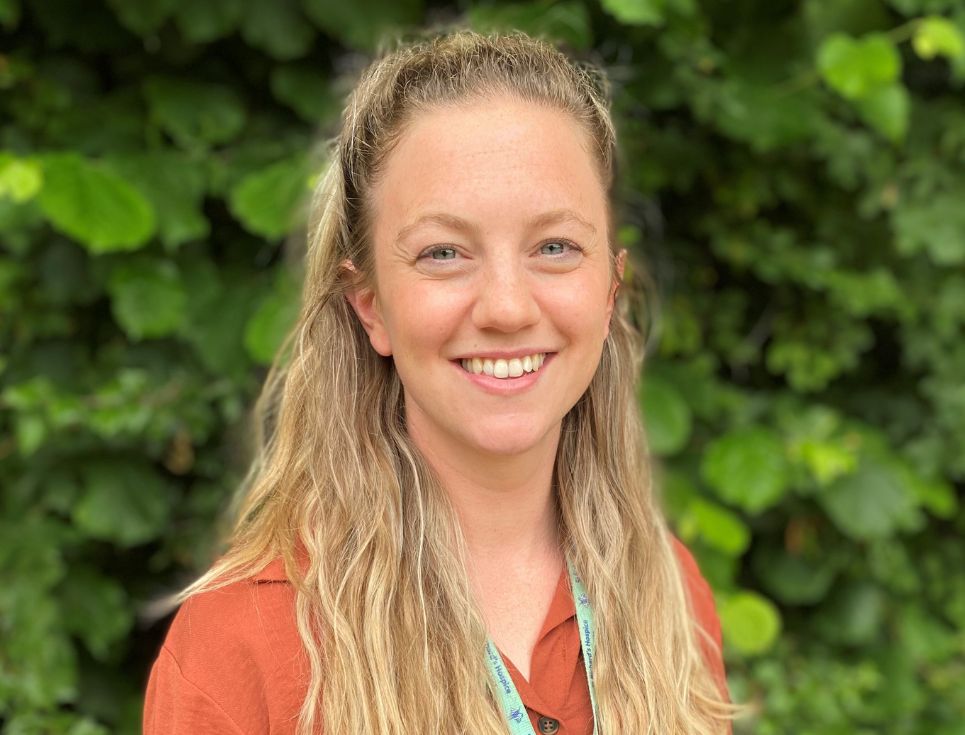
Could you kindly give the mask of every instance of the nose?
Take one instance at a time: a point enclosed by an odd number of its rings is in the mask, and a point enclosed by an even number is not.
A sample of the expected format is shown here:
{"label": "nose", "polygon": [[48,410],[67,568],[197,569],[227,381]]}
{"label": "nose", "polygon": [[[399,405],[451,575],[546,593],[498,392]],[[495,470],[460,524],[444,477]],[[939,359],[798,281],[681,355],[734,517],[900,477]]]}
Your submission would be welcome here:
{"label": "nose", "polygon": [[472,315],[475,326],[480,329],[494,329],[505,333],[515,332],[538,322],[541,313],[525,268],[517,256],[491,261],[484,267],[483,277],[479,280]]}

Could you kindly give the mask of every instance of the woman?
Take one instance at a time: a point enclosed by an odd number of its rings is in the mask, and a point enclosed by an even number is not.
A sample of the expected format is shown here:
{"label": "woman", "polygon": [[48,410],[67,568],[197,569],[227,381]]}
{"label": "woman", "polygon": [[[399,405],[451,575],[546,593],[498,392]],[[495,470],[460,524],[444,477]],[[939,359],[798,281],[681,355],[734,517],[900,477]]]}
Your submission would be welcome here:
{"label": "woman", "polygon": [[349,99],[329,171],[317,187],[301,315],[287,357],[274,367],[259,405],[267,437],[245,485],[242,508],[227,554],[189,589],[151,674],[145,710],[146,733],[619,733],[727,733],[730,715],[713,600],[690,555],[671,537],[654,500],[635,401],[639,337],[617,304],[626,253],[616,250],[612,209],[615,137],[602,78],[547,45],[521,34],[485,36],[463,31],[399,49],[370,66]]}

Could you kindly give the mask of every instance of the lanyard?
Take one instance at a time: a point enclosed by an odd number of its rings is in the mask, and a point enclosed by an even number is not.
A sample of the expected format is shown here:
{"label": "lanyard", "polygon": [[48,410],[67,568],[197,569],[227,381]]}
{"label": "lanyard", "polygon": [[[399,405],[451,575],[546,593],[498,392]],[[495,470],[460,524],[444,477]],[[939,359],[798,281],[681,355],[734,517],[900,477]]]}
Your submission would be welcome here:
{"label": "lanyard", "polygon": [[[489,640],[486,647],[486,654],[498,702],[508,725],[511,735],[535,735],[530,721],[518,692],[494,644]],[[567,562],[576,613],[594,720],[594,733],[596,733],[597,711],[593,678],[593,659],[594,647],[593,628],[593,615],[585,587],[571,564]]]}

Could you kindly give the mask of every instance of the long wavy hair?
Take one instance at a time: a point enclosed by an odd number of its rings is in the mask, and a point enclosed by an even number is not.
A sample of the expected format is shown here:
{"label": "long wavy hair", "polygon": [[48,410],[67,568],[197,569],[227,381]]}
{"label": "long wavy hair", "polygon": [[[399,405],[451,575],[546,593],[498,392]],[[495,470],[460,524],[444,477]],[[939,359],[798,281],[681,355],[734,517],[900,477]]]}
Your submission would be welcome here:
{"label": "long wavy hair", "polygon": [[[487,633],[469,586],[462,535],[447,495],[406,432],[404,390],[391,359],[377,355],[344,295],[355,282],[343,264],[349,259],[363,283],[374,276],[369,191],[411,119],[428,109],[504,94],[571,114],[587,133],[612,203],[617,148],[607,78],[597,65],[575,61],[549,43],[520,33],[482,35],[466,29],[436,34],[385,52],[365,70],[347,101],[338,134],[330,141],[331,162],[313,194],[302,304],[298,321],[271,369],[256,407],[257,453],[242,484],[226,552],[208,572],[178,595],[178,600],[246,578],[280,555],[295,589],[297,627],[310,665],[310,679],[299,719],[299,733],[409,735],[448,732],[502,735],[508,730],[495,707],[484,655]],[[668,530],[655,497],[635,391],[642,360],[641,336],[625,306],[615,309],[599,366],[586,392],[564,418],[553,478],[564,550],[586,582],[599,628],[595,672],[598,734],[708,735],[725,732],[732,710],[702,655],[700,638],[708,635],[696,626]],[[617,251],[610,226],[611,252]]]}

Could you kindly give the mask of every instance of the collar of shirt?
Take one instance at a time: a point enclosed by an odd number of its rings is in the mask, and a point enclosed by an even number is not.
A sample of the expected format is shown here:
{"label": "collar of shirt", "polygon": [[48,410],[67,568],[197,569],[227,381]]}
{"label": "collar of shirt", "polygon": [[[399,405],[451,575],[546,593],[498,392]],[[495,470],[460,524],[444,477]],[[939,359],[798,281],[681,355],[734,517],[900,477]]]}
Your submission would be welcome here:
{"label": "collar of shirt", "polygon": [[503,655],[504,661],[537,732],[541,732],[536,725],[539,717],[551,718],[559,722],[561,735],[592,732],[592,711],[583,663],[574,601],[570,588],[567,571],[564,565],[552,600],[548,609],[532,655],[529,680],[525,679],[510,659]]}

